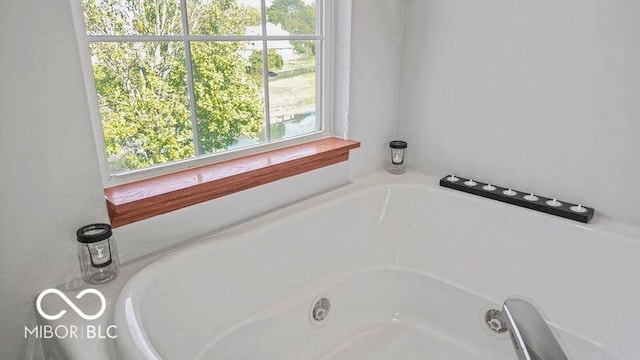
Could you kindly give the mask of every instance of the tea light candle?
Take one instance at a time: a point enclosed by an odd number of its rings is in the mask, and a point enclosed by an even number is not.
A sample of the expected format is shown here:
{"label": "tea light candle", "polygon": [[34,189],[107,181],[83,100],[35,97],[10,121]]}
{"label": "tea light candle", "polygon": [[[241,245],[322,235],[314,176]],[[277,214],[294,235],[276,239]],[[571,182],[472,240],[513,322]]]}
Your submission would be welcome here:
{"label": "tea light candle", "polygon": [[110,260],[110,254],[108,248],[105,249],[104,246],[97,246],[93,247],[90,247],[93,263],[98,266],[104,264]]}
{"label": "tea light candle", "polygon": [[509,196],[514,196],[518,194],[518,193],[512,190],[513,189],[509,189],[504,191],[503,190],[503,194]]}
{"label": "tea light candle", "polygon": [[463,183],[467,186],[468,186],[472,187],[477,185],[477,182],[476,182],[471,179]]}
{"label": "tea light candle", "polygon": [[570,207],[570,210],[575,211],[573,212],[582,213],[587,212],[588,210],[580,204],[577,205],[579,206],[574,206]]}
{"label": "tea light candle", "polygon": [[496,189],[496,187],[490,184],[488,184],[482,187],[482,188],[487,191],[495,191]]}
{"label": "tea light candle", "polygon": [[459,181],[459,178],[458,178],[454,175],[453,174],[446,179],[451,182],[455,182]]}
{"label": "tea light candle", "polygon": [[553,207],[558,207],[562,206],[562,203],[556,200],[558,199],[554,198],[553,200],[546,201],[546,204]]}
{"label": "tea light candle", "polygon": [[529,195],[527,195],[523,197],[525,200],[530,201],[537,201],[540,199],[532,193]]}

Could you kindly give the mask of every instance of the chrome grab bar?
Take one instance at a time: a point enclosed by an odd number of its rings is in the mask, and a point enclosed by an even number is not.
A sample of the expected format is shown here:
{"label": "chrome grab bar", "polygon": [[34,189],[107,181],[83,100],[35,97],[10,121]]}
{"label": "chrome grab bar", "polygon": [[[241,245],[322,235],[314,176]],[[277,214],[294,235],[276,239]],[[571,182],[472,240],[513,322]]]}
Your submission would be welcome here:
{"label": "chrome grab bar", "polygon": [[569,360],[545,321],[540,314],[532,304],[522,299],[508,299],[504,302],[502,311],[503,317],[507,324],[512,341],[519,360]]}

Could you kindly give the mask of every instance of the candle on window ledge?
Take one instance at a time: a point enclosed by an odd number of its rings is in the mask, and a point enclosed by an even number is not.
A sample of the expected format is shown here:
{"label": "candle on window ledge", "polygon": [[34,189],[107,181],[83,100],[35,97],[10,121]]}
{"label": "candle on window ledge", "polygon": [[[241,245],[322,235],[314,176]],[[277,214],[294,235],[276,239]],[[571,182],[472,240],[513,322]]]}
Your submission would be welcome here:
{"label": "candle on window ledge", "polygon": [[387,168],[387,171],[394,174],[401,174],[406,172],[406,164],[407,142],[398,140],[394,140],[389,143],[390,153],[390,163]]}

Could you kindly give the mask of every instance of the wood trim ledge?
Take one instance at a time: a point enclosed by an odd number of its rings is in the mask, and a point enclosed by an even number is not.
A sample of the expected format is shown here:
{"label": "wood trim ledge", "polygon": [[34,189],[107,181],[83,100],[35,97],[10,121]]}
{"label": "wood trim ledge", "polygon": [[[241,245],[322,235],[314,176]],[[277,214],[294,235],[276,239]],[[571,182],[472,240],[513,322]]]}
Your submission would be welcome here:
{"label": "wood trim ledge", "polygon": [[360,147],[360,142],[330,137],[307,143],[274,150],[169,174],[104,189],[111,224],[114,228],[237,192],[348,160],[350,150]]}

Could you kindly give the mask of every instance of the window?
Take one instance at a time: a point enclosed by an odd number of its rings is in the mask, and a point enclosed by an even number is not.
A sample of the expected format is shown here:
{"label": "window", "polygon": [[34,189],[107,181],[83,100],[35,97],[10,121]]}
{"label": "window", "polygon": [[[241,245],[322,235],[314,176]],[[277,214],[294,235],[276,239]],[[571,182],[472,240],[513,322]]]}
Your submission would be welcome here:
{"label": "window", "polygon": [[326,135],[323,118],[327,101],[325,74],[326,41],[324,32],[327,12],[321,0],[81,0],[89,45],[90,67],[95,88],[96,119],[99,144],[104,144],[104,169],[111,185],[159,173],[199,165],[213,157],[222,160]]}

